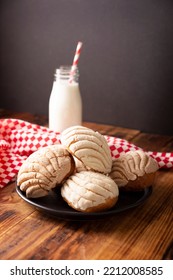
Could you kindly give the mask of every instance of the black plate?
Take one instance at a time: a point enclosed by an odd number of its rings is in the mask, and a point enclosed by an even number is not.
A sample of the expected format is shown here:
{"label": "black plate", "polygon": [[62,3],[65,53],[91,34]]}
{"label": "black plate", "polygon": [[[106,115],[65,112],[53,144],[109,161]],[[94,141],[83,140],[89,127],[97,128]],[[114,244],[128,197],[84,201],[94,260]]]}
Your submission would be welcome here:
{"label": "black plate", "polygon": [[16,190],[20,197],[30,204],[38,209],[46,212],[59,218],[71,220],[94,220],[107,217],[115,214],[121,212],[131,209],[140,205],[151,195],[152,191],[152,187],[149,187],[141,191],[135,192],[126,192],[120,191],[119,197],[118,201],[114,207],[107,211],[91,213],[87,213],[79,212],[75,210],[68,206],[66,202],[64,202],[59,191],[51,191],[48,196],[43,197],[39,198],[27,198],[24,192],[21,191],[19,186],[17,185]]}

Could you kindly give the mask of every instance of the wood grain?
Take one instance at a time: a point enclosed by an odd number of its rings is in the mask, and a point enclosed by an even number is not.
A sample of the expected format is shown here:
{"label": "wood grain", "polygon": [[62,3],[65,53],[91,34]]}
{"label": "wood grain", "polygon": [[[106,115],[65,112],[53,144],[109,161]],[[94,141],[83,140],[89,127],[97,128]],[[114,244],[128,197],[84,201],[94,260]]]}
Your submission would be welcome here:
{"label": "wood grain", "polygon": [[[22,200],[17,194],[15,190],[15,183],[11,183],[0,191],[0,259],[72,259],[76,260],[95,259],[143,259],[156,260],[171,257],[171,244],[173,237],[173,169],[167,170],[159,170],[157,173],[152,194],[144,204],[134,209],[114,215],[115,216],[101,220],[79,222],[62,220],[46,215],[32,207]],[[169,136],[145,134],[139,131],[107,125],[91,123],[83,123],[87,126],[104,134],[124,138],[141,147],[148,150],[171,151],[173,144],[173,138]],[[38,117],[28,114],[17,114],[17,117],[32,122],[38,122],[46,125],[46,118]],[[13,116],[8,113],[8,117]]]}
{"label": "wood grain", "polygon": [[14,225],[22,220],[32,213],[35,210],[29,205],[25,205],[27,206],[23,207],[23,202],[18,195],[16,195],[15,187],[15,183],[12,183],[4,188],[3,190],[0,190],[0,236],[10,229],[9,228],[14,226]]}

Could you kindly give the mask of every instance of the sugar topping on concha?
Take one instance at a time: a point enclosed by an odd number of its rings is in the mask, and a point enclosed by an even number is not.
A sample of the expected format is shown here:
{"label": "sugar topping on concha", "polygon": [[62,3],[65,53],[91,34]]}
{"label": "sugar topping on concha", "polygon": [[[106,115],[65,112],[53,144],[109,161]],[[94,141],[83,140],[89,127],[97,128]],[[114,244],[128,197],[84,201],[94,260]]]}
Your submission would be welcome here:
{"label": "sugar topping on concha", "polygon": [[82,171],[72,175],[66,180],[61,188],[61,194],[63,198],[70,206],[76,210],[83,212],[96,212],[105,210],[110,208],[114,206],[117,201],[119,193],[118,187],[114,181],[109,177],[103,174],[90,171]]}
{"label": "sugar topping on concha", "polygon": [[47,195],[49,191],[55,187],[56,185],[60,184],[69,176],[74,172],[74,160],[72,156],[62,145],[58,144],[57,145],[53,145],[42,148],[31,154],[24,162],[20,168],[17,178],[17,183],[22,191],[26,192],[26,197],[38,197]]}
{"label": "sugar topping on concha", "polygon": [[107,142],[104,136],[102,135],[98,132],[96,132],[91,129],[81,126],[73,126],[63,131],[61,137],[61,141],[64,146],[68,149],[70,153],[80,161],[82,162],[83,166],[85,169],[100,172],[106,174],[110,172],[112,167],[112,159],[110,150]]}
{"label": "sugar topping on concha", "polygon": [[116,182],[119,187],[122,187],[128,185],[130,186],[130,182],[134,182],[134,181],[138,180],[137,183],[140,184],[140,179],[144,188],[145,187],[150,184],[151,184],[151,180],[152,178],[151,174],[155,174],[155,172],[159,169],[157,161],[150,156],[148,154],[141,150],[136,150],[138,151],[130,151],[125,154],[121,155],[118,159],[113,160],[112,170],[110,174],[110,177]]}

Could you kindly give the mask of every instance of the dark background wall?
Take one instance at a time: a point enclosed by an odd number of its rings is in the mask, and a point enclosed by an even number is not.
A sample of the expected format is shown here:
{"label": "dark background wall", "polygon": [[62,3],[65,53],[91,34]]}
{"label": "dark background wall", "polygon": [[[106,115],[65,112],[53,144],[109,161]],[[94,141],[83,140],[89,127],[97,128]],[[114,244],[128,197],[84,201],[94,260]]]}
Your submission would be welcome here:
{"label": "dark background wall", "polygon": [[44,114],[48,114],[48,102],[53,80],[54,69],[63,64],[71,64],[77,43],[80,39],[84,43],[79,63],[81,92],[83,100],[83,120],[88,121],[93,121],[140,129],[146,132],[173,134],[173,77],[173,0],[167,0],[31,0],[0,0],[0,107],[17,111],[25,111]]}

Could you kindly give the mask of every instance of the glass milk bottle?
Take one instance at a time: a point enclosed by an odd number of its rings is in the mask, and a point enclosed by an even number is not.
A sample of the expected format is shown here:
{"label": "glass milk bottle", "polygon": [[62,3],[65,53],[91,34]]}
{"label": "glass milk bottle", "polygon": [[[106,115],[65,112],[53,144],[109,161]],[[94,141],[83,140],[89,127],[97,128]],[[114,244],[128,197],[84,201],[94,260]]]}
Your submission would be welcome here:
{"label": "glass milk bottle", "polygon": [[49,128],[57,132],[61,132],[65,129],[71,126],[76,125],[82,125],[82,103],[79,86],[79,76],[78,67],[74,72],[73,78],[70,82],[70,76],[71,66],[62,66],[55,71],[54,80],[52,89],[49,101]]}

